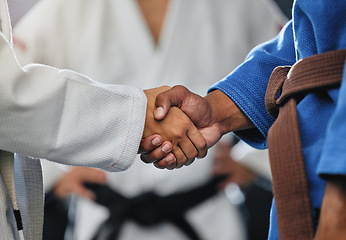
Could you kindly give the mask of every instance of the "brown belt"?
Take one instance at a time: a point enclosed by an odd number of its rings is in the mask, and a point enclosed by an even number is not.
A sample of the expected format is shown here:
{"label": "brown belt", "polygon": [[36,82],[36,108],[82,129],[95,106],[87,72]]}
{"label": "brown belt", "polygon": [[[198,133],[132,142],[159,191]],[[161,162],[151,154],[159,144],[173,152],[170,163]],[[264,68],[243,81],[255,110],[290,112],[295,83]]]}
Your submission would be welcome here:
{"label": "brown belt", "polygon": [[267,89],[265,99],[265,103],[268,113],[276,119],[268,133],[268,144],[273,181],[273,189],[275,198],[279,233],[280,240],[308,240],[313,239],[314,234],[310,202],[305,170],[299,130],[297,110],[297,104],[306,94],[322,90],[340,87],[346,56],[346,49],[316,55],[304,59],[298,62],[291,67],[284,66],[275,68],[270,78]]}

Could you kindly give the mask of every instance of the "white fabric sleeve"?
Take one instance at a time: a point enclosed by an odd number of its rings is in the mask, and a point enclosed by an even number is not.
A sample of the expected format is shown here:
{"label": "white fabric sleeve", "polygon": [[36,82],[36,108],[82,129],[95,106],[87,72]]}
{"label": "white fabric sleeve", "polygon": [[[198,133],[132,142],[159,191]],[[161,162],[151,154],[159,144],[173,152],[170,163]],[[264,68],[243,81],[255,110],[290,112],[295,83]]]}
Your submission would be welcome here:
{"label": "white fabric sleeve", "polygon": [[0,148],[9,151],[40,158],[44,158],[60,163],[72,165],[97,167],[110,171],[118,171],[127,169],[133,162],[137,153],[145,121],[146,107],[146,97],[142,90],[133,87],[116,85],[106,85],[95,82],[86,77],[68,70],[61,70],[43,65],[33,64],[21,67],[14,56],[12,45],[1,32],[0,35],[0,136]]}

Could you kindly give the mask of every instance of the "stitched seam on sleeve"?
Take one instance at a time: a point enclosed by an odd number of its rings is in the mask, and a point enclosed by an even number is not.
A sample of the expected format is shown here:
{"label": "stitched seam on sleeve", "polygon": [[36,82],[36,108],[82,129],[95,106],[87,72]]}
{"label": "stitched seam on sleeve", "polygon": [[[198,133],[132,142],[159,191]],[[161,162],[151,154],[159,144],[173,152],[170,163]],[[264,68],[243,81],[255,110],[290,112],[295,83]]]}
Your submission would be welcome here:
{"label": "stitched seam on sleeve", "polygon": [[124,148],[123,146],[123,150],[120,157],[115,163],[110,166],[117,169],[116,165],[122,158],[124,154],[125,150],[127,146],[130,133],[130,131],[132,128],[133,119],[134,107],[134,102],[135,100],[134,95],[130,88],[127,88],[128,90],[132,95],[132,104],[131,119],[130,124],[126,138]]}

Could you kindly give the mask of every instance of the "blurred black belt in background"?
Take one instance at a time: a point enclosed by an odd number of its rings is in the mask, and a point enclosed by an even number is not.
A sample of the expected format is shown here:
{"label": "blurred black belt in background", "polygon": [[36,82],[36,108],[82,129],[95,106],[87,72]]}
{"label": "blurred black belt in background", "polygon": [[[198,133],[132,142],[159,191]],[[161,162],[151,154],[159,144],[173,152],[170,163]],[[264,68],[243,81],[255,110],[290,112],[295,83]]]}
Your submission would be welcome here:
{"label": "blurred black belt in background", "polygon": [[144,227],[154,227],[162,223],[171,223],[177,227],[192,240],[200,240],[201,238],[185,217],[186,211],[215,195],[218,191],[218,184],[228,176],[224,175],[214,177],[204,184],[195,188],[165,196],[160,196],[153,192],[148,192],[132,198],[126,197],[117,192],[105,185],[90,184],[86,184],[86,187],[93,191],[96,196],[96,202],[108,208],[110,215],[106,222],[102,224],[92,239],[95,240],[116,240],[123,224],[127,221],[132,221]]}

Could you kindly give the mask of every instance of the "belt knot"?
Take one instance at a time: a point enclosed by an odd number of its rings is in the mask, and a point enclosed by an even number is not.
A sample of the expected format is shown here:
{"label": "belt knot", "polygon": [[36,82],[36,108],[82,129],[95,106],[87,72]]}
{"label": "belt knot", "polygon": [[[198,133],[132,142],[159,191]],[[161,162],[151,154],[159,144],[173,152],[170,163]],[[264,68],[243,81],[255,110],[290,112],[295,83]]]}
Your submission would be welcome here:
{"label": "belt knot", "polygon": [[277,118],[279,112],[279,108],[282,103],[282,99],[280,96],[283,91],[282,90],[284,87],[287,77],[288,74],[291,68],[290,66],[280,66],[275,68],[270,77],[267,88],[265,98],[265,104],[267,112],[268,112],[272,117]]}

